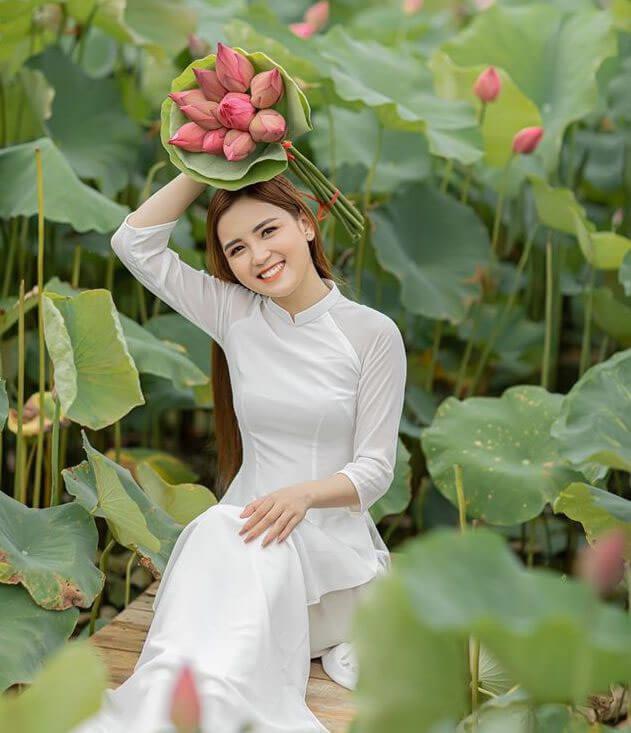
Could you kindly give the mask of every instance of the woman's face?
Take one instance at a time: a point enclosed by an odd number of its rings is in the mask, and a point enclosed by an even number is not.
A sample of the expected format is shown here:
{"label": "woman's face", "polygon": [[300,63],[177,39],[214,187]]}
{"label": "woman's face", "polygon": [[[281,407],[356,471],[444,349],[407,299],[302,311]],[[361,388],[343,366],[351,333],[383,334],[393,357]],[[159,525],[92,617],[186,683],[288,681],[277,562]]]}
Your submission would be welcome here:
{"label": "woman's face", "polygon": [[[303,280],[309,267],[313,267],[308,241],[314,238],[313,226],[301,212],[298,222],[286,209],[245,196],[234,202],[220,218],[217,228],[218,236],[227,261],[236,278],[246,287],[261,294],[280,297],[290,294]],[[269,279],[263,279],[259,274],[279,263],[283,263],[278,271]]]}

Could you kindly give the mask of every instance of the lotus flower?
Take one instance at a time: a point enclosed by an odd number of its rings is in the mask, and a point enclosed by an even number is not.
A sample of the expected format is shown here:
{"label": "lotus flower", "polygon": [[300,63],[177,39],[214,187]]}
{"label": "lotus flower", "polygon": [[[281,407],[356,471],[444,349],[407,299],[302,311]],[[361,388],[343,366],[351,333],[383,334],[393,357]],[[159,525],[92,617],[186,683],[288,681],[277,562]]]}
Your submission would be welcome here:
{"label": "lotus flower", "polygon": [[235,129],[229,129],[224,137],[223,150],[226,159],[230,161],[238,161],[244,159],[253,152],[256,147],[256,143],[248,132]]}
{"label": "lotus flower", "polygon": [[289,29],[297,36],[301,38],[308,38],[314,34],[316,30],[311,24],[304,22],[300,22],[289,24]]}
{"label": "lotus flower", "polygon": [[224,157],[224,153],[223,149],[225,137],[228,131],[224,126],[215,130],[209,131],[205,136],[203,140],[203,150],[207,153]]}
{"label": "lotus flower", "polygon": [[251,81],[255,74],[255,70],[251,62],[246,57],[218,41],[217,46],[216,72],[219,81],[228,91],[235,92],[245,93],[250,85]]}
{"label": "lotus flower", "polygon": [[220,83],[216,71],[208,69],[202,69],[193,67],[192,69],[201,90],[206,99],[211,101],[220,102],[223,97],[228,93],[228,90]]}
{"label": "lotus flower", "polygon": [[208,131],[191,121],[191,122],[183,124],[167,142],[190,152],[203,152],[203,140]]}
{"label": "lotus flower", "polygon": [[495,101],[501,90],[501,79],[494,66],[490,66],[479,75],[474,85],[474,92],[482,102],[487,103]]}
{"label": "lotus flower", "polygon": [[218,103],[209,101],[205,110],[200,109],[200,107],[195,105],[185,105],[180,108],[183,113],[191,120],[195,122],[201,127],[207,130],[213,130],[223,126],[221,121],[219,120],[217,112],[218,108]]}
{"label": "lotus flower", "polygon": [[274,110],[270,109],[263,109],[256,113],[249,126],[249,132],[252,138],[256,142],[277,142],[283,138],[287,129],[287,124],[285,119],[281,114]]}
{"label": "lotus flower", "polygon": [[190,666],[186,663],[181,669],[171,695],[169,714],[170,720],[177,729],[178,733],[195,733],[201,729],[201,705],[194,677]]}
{"label": "lotus flower", "polygon": [[529,127],[521,129],[514,137],[512,147],[513,153],[524,154],[530,154],[536,149],[543,136],[544,131],[542,127]]}
{"label": "lotus flower", "polygon": [[600,536],[593,546],[585,547],[579,555],[577,566],[578,575],[585,580],[599,593],[604,594],[614,589],[622,579],[624,575],[624,557],[626,537],[623,528],[615,528]]}
{"label": "lotus flower", "polygon": [[329,18],[329,4],[328,0],[321,0],[308,8],[304,13],[303,20],[317,31],[321,30],[327,23]]}
{"label": "lotus flower", "polygon": [[193,58],[200,58],[206,56],[210,51],[210,47],[209,43],[196,34],[190,33],[188,36],[188,44],[189,52]]}
{"label": "lotus flower", "polygon": [[276,104],[283,98],[284,92],[284,87],[281,75],[277,67],[273,69],[256,74],[252,79],[250,93],[252,105],[260,109],[268,108]]}
{"label": "lotus flower", "polygon": [[417,13],[422,9],[425,0],[404,0],[402,6],[403,12],[407,15],[413,15]]}
{"label": "lotus flower", "polygon": [[202,91],[199,89],[193,89],[182,92],[170,92],[168,95],[180,108],[185,105],[200,105],[203,107],[209,101]]}
{"label": "lotus flower", "polygon": [[221,101],[218,106],[217,113],[220,123],[229,128],[233,128],[238,130],[247,131],[252,120],[256,113],[256,108],[252,105],[250,95],[248,94],[233,92],[229,92]]}

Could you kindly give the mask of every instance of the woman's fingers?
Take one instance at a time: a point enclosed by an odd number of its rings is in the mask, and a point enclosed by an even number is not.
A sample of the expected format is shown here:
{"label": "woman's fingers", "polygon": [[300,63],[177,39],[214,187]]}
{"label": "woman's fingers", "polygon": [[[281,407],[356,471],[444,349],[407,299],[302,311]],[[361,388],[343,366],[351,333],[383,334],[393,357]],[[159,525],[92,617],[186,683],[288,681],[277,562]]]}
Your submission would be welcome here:
{"label": "woman's fingers", "polygon": [[265,514],[259,520],[256,512],[246,525],[242,529],[239,534],[241,534],[248,529],[248,523],[251,527],[251,530],[245,538],[246,543],[260,534],[278,519],[279,516],[283,514],[283,509],[279,507],[272,507],[274,508],[264,510]]}
{"label": "woman's fingers", "polygon": [[301,518],[294,516],[289,521],[285,527],[279,535],[277,540],[279,543],[283,541],[290,534],[293,529],[301,520]]}
{"label": "woman's fingers", "polygon": [[280,536],[280,532],[285,530],[292,520],[294,516],[291,512],[287,511],[282,514],[276,521],[271,529],[263,540],[261,545],[265,546],[271,542],[276,536]]}

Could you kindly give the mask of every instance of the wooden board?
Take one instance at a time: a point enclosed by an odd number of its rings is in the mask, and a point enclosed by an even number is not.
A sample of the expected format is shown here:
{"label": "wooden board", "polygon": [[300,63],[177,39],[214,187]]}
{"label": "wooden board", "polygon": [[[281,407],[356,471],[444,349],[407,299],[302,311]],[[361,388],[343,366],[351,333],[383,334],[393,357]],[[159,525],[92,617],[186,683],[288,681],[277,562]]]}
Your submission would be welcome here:
{"label": "wooden board", "polygon": [[[93,635],[90,639],[103,659],[109,671],[109,687],[113,689],[117,687],[130,677],[138,658],[153,616],[152,605],[159,583],[155,581],[137,598],[108,624]],[[323,724],[333,733],[346,733],[356,710],[352,702],[352,692],[332,681],[324,671],[319,658],[312,661],[306,699],[307,705]]]}

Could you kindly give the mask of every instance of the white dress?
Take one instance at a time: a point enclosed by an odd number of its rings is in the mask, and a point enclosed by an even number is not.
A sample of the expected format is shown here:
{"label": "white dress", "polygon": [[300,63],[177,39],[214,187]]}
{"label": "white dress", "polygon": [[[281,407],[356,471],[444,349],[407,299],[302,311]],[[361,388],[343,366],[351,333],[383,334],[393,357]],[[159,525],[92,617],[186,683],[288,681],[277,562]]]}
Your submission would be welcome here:
{"label": "white dress", "polygon": [[[331,279],[324,279],[331,292],[293,317],[274,301],[239,284],[224,281],[186,264],[166,245],[177,221],[141,228],[129,226],[126,218],[112,238],[112,248],[132,274],[150,291],[217,341],[226,355],[243,447],[243,464],[220,501],[184,527],[172,551],[154,601],[154,617],[133,675],[115,691],[107,691],[102,710],[72,733],[166,733],[175,730],[168,722],[169,694],[181,664],[188,661],[193,668],[203,707],[202,733],[235,733],[251,721],[253,733],[297,733],[326,730],[304,703],[311,658],[348,639],[350,618],[362,591],[390,566],[390,555],[368,510],[387,490],[392,482],[406,376],[405,346],[396,323],[385,314],[346,298]],[[360,502],[352,507],[311,508],[283,542],[261,546],[267,530],[246,544],[237,532],[248,519],[239,517],[245,504],[280,487],[344,472],[358,490]]]}

